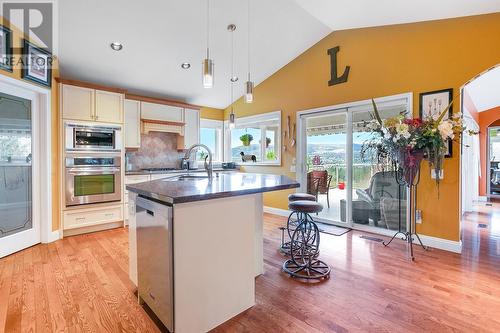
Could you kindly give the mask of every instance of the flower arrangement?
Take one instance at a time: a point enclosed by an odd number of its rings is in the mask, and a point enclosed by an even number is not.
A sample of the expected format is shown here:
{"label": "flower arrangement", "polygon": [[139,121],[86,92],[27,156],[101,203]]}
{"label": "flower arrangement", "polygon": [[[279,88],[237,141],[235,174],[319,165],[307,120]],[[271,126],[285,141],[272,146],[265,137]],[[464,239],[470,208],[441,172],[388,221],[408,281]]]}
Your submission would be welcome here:
{"label": "flower arrangement", "polygon": [[315,155],[312,159],[312,164],[316,166],[319,165],[323,164],[322,163],[321,158],[319,155]]}
{"label": "flower arrangement", "polygon": [[[378,134],[377,138],[363,143],[361,155],[366,156],[369,152],[373,152],[373,156],[380,165],[392,161],[398,170],[402,171],[407,184],[412,184],[417,173],[422,159],[428,160],[430,167],[436,170],[438,176],[442,168],[443,160],[446,153],[448,140],[457,140],[466,129],[462,122],[460,114],[455,114],[448,119],[444,118],[451,106],[453,101],[438,115],[430,119],[407,118],[404,113],[394,117],[382,120],[374,101],[372,100],[374,111],[372,120],[365,125],[368,130]],[[439,186],[439,177],[436,177],[436,182]]]}

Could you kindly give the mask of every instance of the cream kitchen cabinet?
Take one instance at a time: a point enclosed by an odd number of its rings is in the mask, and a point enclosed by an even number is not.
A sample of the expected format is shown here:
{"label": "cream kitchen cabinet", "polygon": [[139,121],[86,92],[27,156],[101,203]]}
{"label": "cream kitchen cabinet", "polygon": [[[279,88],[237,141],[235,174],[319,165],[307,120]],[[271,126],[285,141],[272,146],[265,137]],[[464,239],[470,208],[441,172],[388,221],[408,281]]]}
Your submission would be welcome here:
{"label": "cream kitchen cabinet", "polygon": [[[137,183],[146,182],[151,180],[151,178],[149,174],[145,174],[143,175],[126,175],[125,178],[125,186],[129,184],[133,184]],[[130,223],[129,218],[130,211],[129,200],[129,192],[125,187],[124,196],[124,202],[125,208],[124,206],[125,223],[126,225]]]}
{"label": "cream kitchen cabinet", "polygon": [[199,110],[193,109],[189,109],[185,108],[184,111],[184,124],[185,122],[184,131],[184,149],[188,149],[190,147],[194,144],[199,143],[200,127],[200,121]]}
{"label": "cream kitchen cabinet", "polygon": [[62,84],[61,92],[61,97],[62,115],[64,119],[116,123],[123,123],[123,102],[124,98],[123,94],[70,85]]}
{"label": "cream kitchen cabinet", "polygon": [[144,119],[161,121],[168,122],[176,122],[181,123],[184,119],[183,108],[169,105],[152,103],[148,102],[141,102],[141,118]]}
{"label": "cream kitchen cabinet", "polygon": [[125,144],[125,148],[140,148],[141,142],[141,116],[140,101],[125,99],[124,104],[124,128]]}
{"label": "cream kitchen cabinet", "polygon": [[123,110],[124,96],[123,94],[105,91],[95,90],[95,120],[100,122],[119,123],[123,123]]}
{"label": "cream kitchen cabinet", "polygon": [[90,121],[94,121],[95,109],[95,90],[93,89],[63,84],[61,88],[61,102],[63,118],[68,119]]}

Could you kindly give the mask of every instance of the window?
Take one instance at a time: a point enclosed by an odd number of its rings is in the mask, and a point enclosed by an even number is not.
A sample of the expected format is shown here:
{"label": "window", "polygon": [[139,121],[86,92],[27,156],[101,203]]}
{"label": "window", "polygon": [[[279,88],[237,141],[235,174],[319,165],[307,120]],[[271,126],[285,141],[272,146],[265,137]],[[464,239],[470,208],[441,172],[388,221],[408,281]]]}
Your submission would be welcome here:
{"label": "window", "polygon": [[[212,120],[208,119],[200,119],[200,143],[201,143],[209,147],[213,154],[213,161],[218,162],[223,162],[223,147],[223,121]],[[204,150],[200,149],[197,154],[197,159],[200,161],[204,160],[206,153]]]}
{"label": "window", "polygon": [[[281,111],[277,111],[253,116],[237,118],[235,126],[232,130],[228,129],[227,155],[229,160],[243,164],[261,164],[281,165],[280,155]],[[243,161],[242,154],[245,156],[250,156]],[[251,156],[255,156],[254,160]]]}

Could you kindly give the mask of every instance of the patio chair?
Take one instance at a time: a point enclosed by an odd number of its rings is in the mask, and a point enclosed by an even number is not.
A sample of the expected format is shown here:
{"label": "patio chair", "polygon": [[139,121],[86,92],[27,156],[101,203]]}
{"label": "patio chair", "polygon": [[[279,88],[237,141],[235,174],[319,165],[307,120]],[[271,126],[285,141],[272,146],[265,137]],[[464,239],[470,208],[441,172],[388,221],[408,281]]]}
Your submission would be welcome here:
{"label": "patio chair", "polygon": [[307,193],[312,194],[316,196],[316,200],[318,200],[318,194],[326,194],[327,198],[327,207],[330,208],[329,197],[330,183],[331,185],[332,175],[329,175],[327,171],[323,170],[324,171],[312,171],[307,174]]}
{"label": "patio chair", "polygon": [[[397,200],[400,187],[395,178],[395,174],[392,170],[388,172],[378,172],[373,175],[370,181],[370,186],[366,189],[356,189],[356,193],[359,201],[364,201],[367,205],[369,212],[370,220],[371,218],[376,226],[381,219],[381,198],[393,198]],[[401,199],[406,200],[405,190],[401,190]]]}

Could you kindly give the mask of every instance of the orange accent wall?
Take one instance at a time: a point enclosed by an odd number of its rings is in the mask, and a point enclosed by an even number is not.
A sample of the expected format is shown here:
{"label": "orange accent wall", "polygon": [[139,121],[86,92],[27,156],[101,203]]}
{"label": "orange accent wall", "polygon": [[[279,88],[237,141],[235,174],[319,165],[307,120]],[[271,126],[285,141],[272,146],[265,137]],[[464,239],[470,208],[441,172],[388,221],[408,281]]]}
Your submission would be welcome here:
{"label": "orange accent wall", "polygon": [[[444,20],[339,31],[333,32],[254,88],[255,97],[253,104],[245,104],[241,98],[233,104],[236,117],[278,110],[283,112],[283,127],[287,115],[295,122],[297,111],[413,91],[414,105],[414,115],[418,115],[418,93],[453,87],[455,95],[459,94],[461,86],[476,75],[500,62],[500,45],[497,40],[500,35],[500,13],[491,14]],[[426,235],[456,241],[460,239],[459,214],[459,144],[453,146],[454,157],[444,161],[444,178],[440,185],[440,193],[431,177],[427,163],[423,162],[421,182],[418,193],[418,208],[423,210],[423,223],[416,226],[419,232]],[[330,74],[330,64],[327,49],[340,45],[338,57],[339,74],[343,72],[346,65],[351,66],[348,82],[333,86],[327,84]],[[295,178],[295,173],[290,172],[290,167],[295,156],[295,149],[289,149],[282,155],[282,165],[275,167],[246,166],[244,171],[284,174]],[[265,206],[287,209],[287,191],[267,193],[264,197]],[[455,103],[454,112],[459,111],[460,103]],[[230,112],[228,107],[225,112],[226,120]]]}
{"label": "orange accent wall", "polygon": [[218,120],[224,120],[224,110],[220,109],[213,108],[207,107],[201,107],[200,112],[200,117],[205,119]]}
{"label": "orange accent wall", "polygon": [[488,127],[500,125],[499,120],[500,122],[500,106],[486,111],[484,111],[479,113],[480,141],[480,150],[481,170],[481,174],[479,178],[479,196],[487,196],[487,181],[488,183],[487,169],[489,164],[487,159],[488,143],[487,137],[488,135]]}

